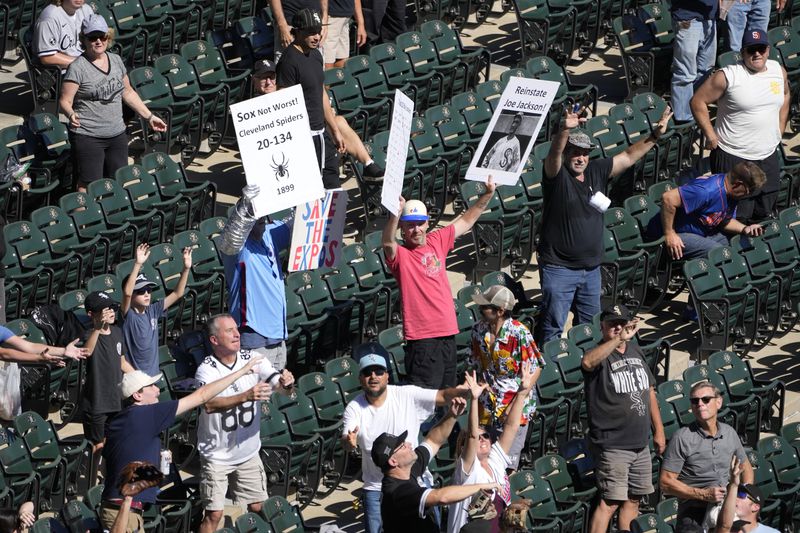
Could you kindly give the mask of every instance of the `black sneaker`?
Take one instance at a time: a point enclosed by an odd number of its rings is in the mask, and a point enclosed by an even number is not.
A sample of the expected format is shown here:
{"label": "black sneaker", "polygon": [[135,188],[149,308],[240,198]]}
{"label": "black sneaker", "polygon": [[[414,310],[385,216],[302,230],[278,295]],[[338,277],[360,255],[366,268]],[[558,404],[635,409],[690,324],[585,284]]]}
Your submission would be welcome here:
{"label": "black sneaker", "polygon": [[382,178],[386,172],[380,167],[373,161],[373,162],[366,166],[363,170],[363,176],[366,178]]}

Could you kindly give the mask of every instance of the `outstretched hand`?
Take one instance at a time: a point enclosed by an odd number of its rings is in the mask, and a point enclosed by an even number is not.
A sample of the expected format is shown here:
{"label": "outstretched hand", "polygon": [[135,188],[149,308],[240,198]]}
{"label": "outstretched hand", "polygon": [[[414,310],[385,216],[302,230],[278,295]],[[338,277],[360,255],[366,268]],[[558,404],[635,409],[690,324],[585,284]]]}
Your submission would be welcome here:
{"label": "outstretched hand", "polygon": [[461,416],[465,412],[467,405],[466,400],[461,397],[454,397],[451,401],[449,408],[449,415],[454,418]]}
{"label": "outstretched hand", "polygon": [[469,389],[472,399],[477,400],[485,390],[487,386],[486,384],[482,384],[478,382],[477,376],[475,371],[470,372],[465,372],[465,382]]}
{"label": "outstretched hand", "polygon": [[586,108],[578,104],[574,107],[570,106],[565,107],[564,117],[562,122],[564,129],[571,129],[576,128],[585,123],[588,119],[584,116],[585,114]]}
{"label": "outstretched hand", "polygon": [[538,367],[534,365],[534,359],[528,359],[523,361],[520,370],[520,389],[528,390],[529,391],[533,389],[540,373]]}
{"label": "outstretched hand", "polygon": [[488,175],[487,182],[485,183],[486,191],[484,194],[492,195],[495,191],[497,186],[496,185],[493,179],[492,175]]}

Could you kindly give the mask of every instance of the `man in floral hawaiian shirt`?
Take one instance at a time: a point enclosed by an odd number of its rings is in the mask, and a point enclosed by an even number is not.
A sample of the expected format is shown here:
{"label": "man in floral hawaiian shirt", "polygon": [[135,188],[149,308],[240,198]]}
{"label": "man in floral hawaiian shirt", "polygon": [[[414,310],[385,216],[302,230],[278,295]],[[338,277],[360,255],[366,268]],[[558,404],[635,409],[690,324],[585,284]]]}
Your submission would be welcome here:
{"label": "man in floral hawaiian shirt", "polygon": [[[481,425],[493,425],[497,432],[502,432],[505,412],[515,396],[520,384],[520,369],[523,361],[532,360],[536,373],[534,384],[545,363],[527,327],[510,316],[516,302],[512,292],[506,287],[499,285],[493,285],[483,292],[473,295],[473,301],[480,306],[482,318],[472,328],[472,354],[473,362],[490,388],[481,398]],[[521,451],[524,447],[528,421],[536,409],[537,398],[534,386],[529,394],[528,401],[523,408],[521,425],[516,438],[508,453],[512,468],[517,469]]]}

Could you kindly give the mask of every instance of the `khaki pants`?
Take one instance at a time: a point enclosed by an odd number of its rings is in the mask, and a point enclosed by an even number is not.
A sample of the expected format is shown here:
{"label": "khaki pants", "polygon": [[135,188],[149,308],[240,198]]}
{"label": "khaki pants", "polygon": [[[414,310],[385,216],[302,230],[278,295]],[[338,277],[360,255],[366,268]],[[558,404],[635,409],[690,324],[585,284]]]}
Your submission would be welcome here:
{"label": "khaki pants", "polygon": [[[138,511],[131,509],[129,513],[126,529],[126,533],[144,533],[144,523],[142,515]],[[111,530],[119,512],[119,509],[114,508],[107,506],[105,502],[101,505],[100,514],[100,518],[104,528]]]}

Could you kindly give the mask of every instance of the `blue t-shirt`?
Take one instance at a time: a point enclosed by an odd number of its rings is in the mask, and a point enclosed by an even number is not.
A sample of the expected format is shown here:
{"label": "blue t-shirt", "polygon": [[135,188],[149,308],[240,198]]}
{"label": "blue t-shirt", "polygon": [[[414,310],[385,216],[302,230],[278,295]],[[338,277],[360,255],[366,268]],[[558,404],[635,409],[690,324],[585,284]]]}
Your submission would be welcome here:
{"label": "blue t-shirt", "polygon": [[144,313],[138,313],[131,306],[125,316],[122,329],[125,343],[127,350],[125,351],[126,359],[134,368],[152,376],[159,374],[159,359],[158,355],[159,339],[159,320],[165,315],[164,302],[160,300],[152,303],[147,307]]}
{"label": "blue t-shirt", "polygon": [[[697,178],[678,188],[682,204],[676,211],[673,228],[678,233],[691,233],[703,236],[708,236],[718,233],[731,219],[735,217],[737,201],[727,196],[724,183],[725,174],[717,174],[710,176]],[[663,234],[663,230],[660,213],[649,222],[648,234],[654,236]]]}
{"label": "blue t-shirt", "polygon": [[[291,240],[290,228],[281,220],[266,225],[261,241],[250,238],[247,239],[243,248],[237,255],[223,255],[223,261],[228,289],[228,302],[230,313],[240,328],[249,327],[264,338],[278,341],[286,339],[286,301],[282,270],[280,263],[279,252],[290,245]],[[251,349],[259,346],[247,346]]]}
{"label": "blue t-shirt", "polygon": [[9,329],[4,326],[0,326],[0,343],[4,342],[10,338],[15,335],[15,333]]}
{"label": "blue t-shirt", "polygon": [[[118,499],[122,497],[118,489],[120,471],[132,461],[144,461],[158,466],[160,462],[161,441],[160,436],[161,432],[169,428],[176,418],[178,400],[174,400],[146,405],[135,405],[125,408],[110,420],[106,429],[106,443],[102,452],[106,465],[106,479],[102,500]],[[143,491],[134,497],[135,501],[150,503],[155,503],[159,489],[155,487]]]}

